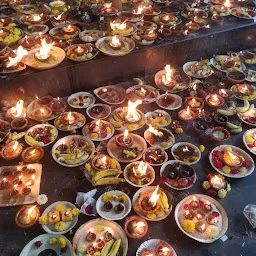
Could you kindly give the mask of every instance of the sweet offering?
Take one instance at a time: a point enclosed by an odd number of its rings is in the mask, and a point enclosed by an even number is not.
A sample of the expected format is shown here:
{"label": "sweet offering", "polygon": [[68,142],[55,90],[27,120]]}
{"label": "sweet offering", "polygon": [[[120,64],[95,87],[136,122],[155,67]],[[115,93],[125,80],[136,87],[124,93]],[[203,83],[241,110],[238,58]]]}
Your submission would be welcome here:
{"label": "sweet offering", "polygon": [[133,207],[136,213],[142,217],[148,220],[153,221],[159,221],[166,218],[170,214],[172,207],[172,197],[168,192],[168,195],[166,194],[167,192],[163,191],[159,186],[155,187],[151,186],[147,186],[140,189],[136,192],[133,198]]}
{"label": "sweet offering", "polygon": [[161,148],[159,147],[150,147],[146,149],[146,150],[143,154],[143,160],[148,163],[152,166],[160,166],[167,161],[168,157],[167,153]]}
{"label": "sweet offering", "polygon": [[93,141],[100,141],[107,140],[113,136],[114,132],[114,127],[108,122],[104,120],[100,120],[94,120],[86,124],[83,128],[83,135],[86,136],[90,137]]}
{"label": "sweet offering", "polygon": [[182,190],[187,189],[193,186],[196,181],[196,175],[195,171],[192,167],[177,160],[172,160],[165,163],[165,164],[161,166],[160,175],[163,181],[165,181],[165,184],[170,187],[178,190]]}
{"label": "sweet offering", "polygon": [[81,32],[80,31],[79,37],[81,40],[87,43],[95,42],[96,41],[105,35],[106,34],[102,31],[98,30],[85,30]]}
{"label": "sweet offering", "polygon": [[255,167],[254,162],[250,156],[244,151],[241,149],[234,146],[228,145],[222,145],[217,147],[211,151],[209,159],[212,166],[216,171],[225,176],[235,178],[241,178],[249,175],[253,172]]}
{"label": "sweet offering", "polygon": [[178,226],[183,233],[196,240],[203,243],[211,243],[223,236],[227,230],[228,224],[227,216],[225,211],[221,205],[216,201],[210,197],[198,194],[200,195],[191,195],[182,200],[176,207],[175,212],[175,219]]}
{"label": "sweet offering", "polygon": [[86,109],[86,111],[87,115],[92,119],[104,119],[108,118],[111,113],[111,107],[109,105],[105,104],[95,104],[90,106]]}

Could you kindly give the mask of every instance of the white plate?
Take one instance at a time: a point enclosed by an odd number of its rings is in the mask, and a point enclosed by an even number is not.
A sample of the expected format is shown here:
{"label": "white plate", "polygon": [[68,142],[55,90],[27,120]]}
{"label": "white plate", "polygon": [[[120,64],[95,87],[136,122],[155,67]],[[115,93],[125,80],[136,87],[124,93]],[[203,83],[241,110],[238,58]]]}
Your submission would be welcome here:
{"label": "white plate", "polygon": [[146,121],[147,124],[151,124],[150,123],[147,119],[148,116],[152,116],[154,113],[158,114],[162,114],[165,118],[167,122],[166,124],[160,124],[159,127],[164,127],[170,125],[171,121],[172,120],[170,115],[166,111],[158,109],[151,112],[147,112],[145,115]]}
{"label": "white plate", "polygon": [[26,29],[24,29],[24,33],[30,36],[34,36],[44,34],[48,32],[49,28],[47,25],[40,24],[42,25],[34,25],[36,28],[36,26],[40,26],[41,28],[41,26],[45,28],[43,31],[39,32],[30,32]]}
{"label": "white plate", "polygon": [[[248,121],[244,120],[243,116],[241,116],[238,112],[237,115],[241,121],[245,123],[246,124],[250,125],[251,126],[256,126],[256,123],[251,123]],[[256,116],[256,108],[254,108],[253,115]]]}
{"label": "white plate", "polygon": [[[124,218],[130,213],[132,205],[129,196],[127,195],[123,192],[116,190],[112,190],[114,191],[109,191],[101,195],[98,199],[96,203],[96,209],[99,215],[103,218],[107,220],[110,220],[115,221],[120,220]],[[111,204],[112,202],[113,208],[120,203],[120,204],[124,205],[124,211],[120,213],[116,213],[113,211],[108,212],[103,210],[104,204],[102,197],[106,194],[121,196],[125,196],[127,200],[126,200],[125,204],[118,202],[120,201],[110,200]]]}
{"label": "white plate", "polygon": [[55,139],[52,141],[46,144],[45,143],[43,147],[45,147],[49,145],[55,141],[57,139],[58,135],[58,131],[55,126],[48,124],[39,124],[34,126],[33,126],[27,130],[26,134],[25,135],[25,140],[28,145],[33,146],[34,146],[33,144],[29,143],[26,137],[26,135],[27,137],[29,133],[35,129],[43,127],[50,127],[55,130],[56,134]]}
{"label": "white plate", "polygon": [[[232,145],[221,145],[216,147],[210,152],[209,156],[209,160],[213,168],[222,175],[227,177],[234,178],[243,178],[250,175],[254,170],[255,169],[255,165],[253,160],[250,155],[243,150],[239,148]],[[234,152],[238,152],[239,154],[245,158],[245,160],[249,160],[252,166],[250,170],[248,170],[246,174],[239,174],[241,173],[233,174],[227,174],[221,171],[220,169],[216,168],[214,164],[213,165],[213,161],[212,152],[215,150],[224,150],[225,147],[231,147]]]}
{"label": "white plate", "polygon": [[145,162],[147,165],[147,172],[149,172],[151,177],[151,181],[147,183],[144,185],[138,185],[130,181],[129,177],[128,176],[128,175],[130,171],[130,167],[136,165],[137,165],[141,162],[144,162],[142,161],[136,161],[138,162],[133,162],[127,165],[124,170],[123,173],[123,175],[126,181],[131,185],[135,187],[139,187],[139,188],[148,186],[154,182],[155,178],[155,171],[154,169],[149,163]]}
{"label": "white plate", "polygon": [[[233,85],[231,88],[231,90],[234,94],[235,98],[239,99],[240,100],[245,100],[242,95],[233,91],[235,86],[237,85]],[[256,94],[256,87],[252,85],[251,85],[254,90],[252,94],[251,94],[252,96],[255,92]],[[251,99],[247,99],[248,101],[252,101],[255,100],[256,96],[255,97]]]}
{"label": "white plate", "polygon": [[197,147],[193,144],[186,142],[181,142],[174,144],[171,150],[172,155],[174,158],[175,159],[176,159],[174,155],[174,150],[180,146],[185,145],[189,146],[193,148],[197,151],[198,155],[198,159],[195,161],[188,163],[184,162],[180,160],[179,161],[185,164],[190,165],[196,164],[201,158],[201,152],[198,147]]}
{"label": "white plate", "polygon": [[[246,142],[246,136],[252,136],[250,135],[255,134],[256,136],[256,128],[252,128],[254,129],[250,129],[246,131],[243,135],[243,140],[245,147],[246,145],[247,150],[251,152],[251,153],[256,155],[256,150],[254,152],[251,148],[250,148]],[[256,147],[255,145],[255,150],[256,148]]]}
{"label": "white plate", "polygon": [[[201,194],[193,194],[180,201],[178,205],[176,206],[174,214],[175,220],[180,230],[189,237],[202,243],[211,243],[217,240],[223,236],[226,232],[228,228],[228,218],[226,213],[222,205],[211,197]],[[179,217],[184,215],[180,212],[182,211],[185,203],[192,200],[194,196],[201,200],[208,201],[216,208],[220,214],[222,222],[221,223],[221,228],[218,236],[214,239],[206,239],[197,237],[192,235],[193,234],[188,233],[183,229],[181,224],[180,223]]]}
{"label": "white plate", "polygon": [[[68,104],[73,108],[81,109],[86,108],[94,104],[95,102],[95,98],[91,93],[85,92],[78,92],[76,93],[75,93],[69,96],[67,100]],[[85,104],[82,106],[76,106],[71,104],[71,100],[74,98],[75,98],[81,96],[85,96],[90,97],[90,102]]]}
{"label": "white plate", "polygon": [[[89,242],[86,242],[85,237],[91,228],[94,233],[94,229],[98,226],[102,226],[107,230],[112,233],[113,236],[117,239],[121,239],[123,252],[122,256],[126,256],[128,251],[128,240],[126,235],[122,227],[115,222],[98,218],[98,219],[91,220],[82,225],[76,232],[75,234],[72,242],[74,251],[78,250],[77,249],[80,245],[84,245],[88,246]],[[99,236],[96,237],[99,238]]]}
{"label": "white plate", "polygon": [[154,252],[154,251],[156,247],[160,242],[164,242],[164,243],[168,244],[168,245],[172,251],[171,250],[171,255],[169,256],[177,256],[177,255],[174,249],[166,242],[162,240],[158,239],[152,239],[148,240],[142,243],[139,247],[136,253],[136,256],[141,256],[141,253],[143,249],[148,249]]}
{"label": "white plate", "polygon": [[78,33],[72,34],[74,35],[69,35],[69,38],[64,37],[64,33],[63,36],[56,35],[58,36],[51,34],[55,32],[55,31],[59,31],[62,30],[63,27],[67,25],[68,24],[62,24],[64,25],[60,25],[53,28],[49,31],[50,36],[55,39],[64,40],[66,40],[74,38],[78,36],[80,31],[80,30],[77,26],[78,30]]}
{"label": "white plate", "polygon": [[[171,185],[170,183],[166,182],[165,183],[167,186],[173,189],[178,190],[185,190],[191,188],[195,183],[197,179],[197,176],[195,171],[195,176],[193,182],[190,186],[182,188],[176,187]],[[160,171],[160,177],[163,177],[163,175],[162,175],[165,169],[165,168],[167,165],[181,162],[183,164],[185,164],[181,161],[177,160],[170,160],[166,162],[161,166]]]}
{"label": "white plate", "polygon": [[[143,161],[144,161],[150,165],[153,166],[160,166],[164,164],[168,159],[168,156],[165,150],[160,147],[155,146],[153,147],[148,147],[143,153]],[[163,162],[159,164],[153,164],[146,161],[145,157],[145,153],[150,150],[154,150],[155,149],[160,149],[163,153],[164,151],[165,157],[165,158],[164,162]]]}
{"label": "white plate", "polygon": [[[81,135],[71,135],[64,137],[60,139],[53,145],[52,150],[52,156],[55,161],[59,164],[63,166],[70,167],[76,167],[84,164],[88,161],[90,160],[93,155],[95,151],[95,146],[93,142],[88,138]],[[68,140],[70,140],[74,138],[79,138],[84,140],[90,144],[92,149],[92,151],[88,158],[85,160],[77,164],[73,165],[67,164],[58,160],[56,156],[53,152],[58,146],[64,143]]]}
{"label": "white plate", "polygon": [[168,106],[165,106],[161,105],[159,101],[160,97],[164,97],[163,95],[165,94],[163,94],[158,97],[156,102],[158,106],[164,109],[169,110],[175,110],[180,108],[182,104],[182,99],[179,95],[173,94],[169,94],[176,98],[175,102],[172,104]]}
{"label": "white plate", "polygon": [[[246,76],[245,80],[249,82],[256,82],[256,71],[251,69],[246,69],[244,72]],[[255,75],[255,78],[254,79],[250,79],[248,76],[248,73],[251,73]]]}
{"label": "white plate", "polygon": [[[53,249],[58,255],[60,252],[60,247],[57,243],[57,245],[50,245],[49,242],[50,238],[54,237],[59,238],[64,238],[67,244],[67,249],[65,253],[63,254],[66,256],[74,256],[74,254],[72,246],[70,242],[65,236],[61,235],[54,235],[54,236],[50,234],[43,234],[38,236],[29,242],[23,249],[19,255],[20,256],[38,256],[39,253],[46,249]],[[35,247],[34,243],[36,242],[38,241],[42,242],[42,244],[39,248]]]}
{"label": "white plate", "polygon": [[192,61],[188,62],[183,65],[183,69],[184,73],[185,73],[190,76],[196,78],[200,79],[202,78],[206,78],[212,75],[213,71],[211,67],[209,65],[208,67],[211,71],[211,73],[207,75],[202,76],[198,76],[192,73],[193,74],[189,74],[188,72],[188,68],[192,65],[200,62],[198,61]]}

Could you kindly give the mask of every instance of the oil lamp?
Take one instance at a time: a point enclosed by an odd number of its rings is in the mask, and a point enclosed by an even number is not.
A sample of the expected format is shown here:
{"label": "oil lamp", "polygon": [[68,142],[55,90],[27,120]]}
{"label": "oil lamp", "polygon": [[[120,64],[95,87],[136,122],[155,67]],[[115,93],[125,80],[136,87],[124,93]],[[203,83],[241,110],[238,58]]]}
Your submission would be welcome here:
{"label": "oil lamp", "polygon": [[185,28],[187,31],[193,33],[191,32],[195,32],[200,29],[200,25],[191,21],[190,22],[185,24]]}
{"label": "oil lamp", "polygon": [[47,44],[46,40],[44,39],[43,38],[39,51],[36,52],[34,56],[35,56],[36,59],[41,62],[47,62],[51,56],[51,49],[54,44],[54,41],[53,43]]}
{"label": "oil lamp", "polygon": [[10,184],[6,177],[4,177],[1,182],[0,184],[0,188],[1,190],[8,189],[10,186]]}
{"label": "oil lamp", "polygon": [[133,138],[129,135],[128,130],[125,130],[123,134],[120,134],[116,136],[116,142],[117,146],[118,146],[122,148],[129,148],[131,146],[133,142]]}
{"label": "oil lamp", "polygon": [[148,132],[150,132],[152,134],[152,138],[153,137],[155,142],[160,142],[164,140],[169,136],[160,130],[153,127],[151,126],[153,125],[149,125]]}
{"label": "oil lamp", "polygon": [[139,5],[137,9],[138,10],[133,10],[133,14],[136,15],[141,15],[143,13],[144,7],[145,6]]}
{"label": "oil lamp", "polygon": [[167,23],[168,23],[172,20],[172,16],[169,14],[165,14],[160,16],[162,17],[160,18],[162,22],[166,24]]}
{"label": "oil lamp", "polygon": [[44,151],[42,147],[32,146],[27,148],[23,151],[22,156],[22,158],[24,162],[31,163],[38,162],[44,155]]}
{"label": "oil lamp", "polygon": [[75,118],[71,111],[67,113],[64,117],[65,122],[70,125],[74,124],[75,122]]}
{"label": "oil lamp", "polygon": [[5,68],[9,70],[13,70],[19,67],[19,65],[23,57],[29,53],[21,46],[19,46],[16,51],[15,49],[14,52],[16,56],[14,57],[8,57],[8,59],[4,64]]}
{"label": "oil lamp", "polygon": [[93,169],[98,170],[98,171],[105,170],[109,169],[111,165],[111,161],[110,157],[106,156],[108,155],[99,154],[97,155],[92,159],[92,163]]}
{"label": "oil lamp", "polygon": [[209,201],[206,201],[206,202],[203,207],[206,212],[211,212],[212,210],[212,206]]}
{"label": "oil lamp", "polygon": [[162,84],[166,86],[172,86],[174,82],[172,78],[172,76],[173,70],[171,69],[169,64],[165,66],[165,74],[162,75]]}
{"label": "oil lamp", "polygon": [[13,107],[7,110],[6,115],[7,118],[11,119],[23,117],[24,115],[25,110],[23,106],[24,105],[24,101],[23,100],[19,100],[16,104],[15,107]]}
{"label": "oil lamp", "polygon": [[146,221],[142,218],[138,216],[129,216],[131,217],[127,217],[125,222],[125,226],[124,228],[126,233],[128,237],[135,239],[139,239],[145,236],[148,230],[148,225]]}
{"label": "oil lamp", "polygon": [[191,121],[195,119],[196,118],[196,114],[191,110],[189,106],[188,105],[187,109],[183,109],[178,112],[178,116],[181,120],[186,121]]}
{"label": "oil lamp", "polygon": [[86,50],[86,48],[82,46],[78,45],[80,46],[75,47],[73,50],[74,54],[77,56],[83,56],[85,54]]}
{"label": "oil lamp", "polygon": [[171,252],[170,248],[166,247],[168,246],[163,246],[161,245],[157,247],[156,252],[157,250],[157,255],[160,256],[171,256]]}
{"label": "oil lamp", "polygon": [[225,164],[231,167],[240,167],[242,165],[243,161],[242,157],[237,153],[235,152],[225,152],[223,156],[223,160]]}
{"label": "oil lamp", "polygon": [[106,3],[102,6],[104,7],[100,10],[100,14],[103,15],[115,15],[118,11],[116,8],[112,7],[112,3]]}
{"label": "oil lamp", "polygon": [[25,184],[27,187],[32,186],[34,185],[35,179],[35,174],[32,174],[31,177],[32,178],[28,180]]}
{"label": "oil lamp", "polygon": [[63,32],[66,34],[71,35],[75,34],[78,30],[78,28],[76,26],[72,25],[66,25],[62,27]]}
{"label": "oil lamp", "polygon": [[[14,19],[10,17],[3,17],[5,18],[1,18],[1,20],[0,20],[3,25],[4,26],[8,26],[9,24],[14,22]],[[0,38],[1,36],[1,31],[0,33]]]}
{"label": "oil lamp", "polygon": [[151,196],[148,201],[149,205],[153,208],[157,206],[157,204],[160,194],[158,193],[159,187],[158,185],[155,190],[153,192]]}
{"label": "oil lamp", "polygon": [[108,43],[108,45],[114,50],[118,50],[122,48],[120,47],[122,47],[124,43],[123,40],[119,39],[116,35],[112,37],[111,38],[111,39]]}
{"label": "oil lamp", "polygon": [[32,14],[34,15],[30,15],[27,19],[28,22],[32,24],[37,24],[41,23],[42,19],[40,15],[38,14]]}
{"label": "oil lamp", "polygon": [[39,218],[40,214],[39,208],[35,205],[31,206],[23,206],[17,213],[15,219],[16,224],[22,228],[27,228],[32,226],[36,223]]}
{"label": "oil lamp", "polygon": [[10,197],[17,197],[19,194],[19,192],[17,188],[18,186],[18,184],[16,184],[12,187],[14,188],[10,191]]}
{"label": "oil lamp", "polygon": [[224,100],[220,95],[214,94],[208,94],[205,100],[206,100],[207,104],[211,107],[219,107],[223,105],[224,104]]}
{"label": "oil lamp", "polygon": [[222,89],[224,88],[220,89],[218,93],[221,97],[226,98],[228,99],[233,97],[234,95],[234,94],[231,90],[227,89]]}
{"label": "oil lamp", "polygon": [[216,225],[218,222],[218,221],[217,217],[216,217],[212,215],[208,216],[206,220],[207,220],[208,224],[212,225]]}
{"label": "oil lamp", "polygon": [[199,208],[200,204],[199,205],[199,201],[194,195],[193,198],[191,202],[190,203],[190,207],[191,205],[192,209],[196,209]]}
{"label": "oil lamp", "polygon": [[62,13],[55,17],[53,18],[58,22],[65,21],[67,19],[67,15],[66,14],[62,12]]}
{"label": "oil lamp", "polygon": [[134,102],[133,102],[129,100],[128,103],[127,113],[125,117],[126,121],[130,123],[136,123],[140,121],[142,117],[141,118],[141,114],[137,111],[136,107],[142,103],[142,101],[141,100],[137,100]]}
{"label": "oil lamp", "polygon": [[239,93],[244,96],[248,96],[254,92],[254,90],[252,86],[251,85],[243,84],[239,84],[237,88]]}
{"label": "oil lamp", "polygon": [[17,158],[21,153],[23,148],[22,147],[20,143],[16,141],[14,142],[12,142],[7,144],[2,148],[1,152],[1,156],[6,160],[12,160]]}
{"label": "oil lamp", "polygon": [[194,213],[192,211],[188,210],[186,210],[184,214],[184,217],[187,219],[192,220],[194,217]]}
{"label": "oil lamp", "polygon": [[211,19],[212,19],[212,21],[216,24],[222,24],[224,22],[224,18],[222,16],[215,14],[214,14]]}
{"label": "oil lamp", "polygon": [[51,8],[52,11],[57,11],[59,13],[65,11],[65,2],[60,0],[56,0],[58,1],[49,2],[51,3],[49,4]]}
{"label": "oil lamp", "polygon": [[63,112],[65,110],[66,104],[61,100],[60,99],[58,96],[55,100],[54,98],[50,104],[50,109],[51,107],[52,111],[57,112]]}
{"label": "oil lamp", "polygon": [[196,224],[196,228],[200,233],[204,233],[206,230],[206,224],[204,222],[198,221]]}
{"label": "oil lamp", "polygon": [[141,161],[138,166],[133,166],[132,173],[134,177],[138,179],[142,179],[142,178],[146,177],[147,171],[147,164],[145,162]]}
{"label": "oil lamp", "polygon": [[202,109],[204,105],[204,101],[201,98],[197,97],[187,97],[186,100],[185,104],[191,108],[191,110],[197,110]]}

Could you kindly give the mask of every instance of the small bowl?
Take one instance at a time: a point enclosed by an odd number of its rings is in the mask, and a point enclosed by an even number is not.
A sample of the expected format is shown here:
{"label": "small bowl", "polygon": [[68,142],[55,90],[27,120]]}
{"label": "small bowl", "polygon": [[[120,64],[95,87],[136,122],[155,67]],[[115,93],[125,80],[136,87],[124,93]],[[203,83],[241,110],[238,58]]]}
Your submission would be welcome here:
{"label": "small bowl", "polygon": [[[21,155],[24,162],[29,163],[39,162],[43,157],[44,155],[44,151],[42,147],[36,146],[31,146],[27,148],[22,152],[22,155]],[[26,158],[26,154],[28,150],[32,150],[30,149],[36,149],[40,152],[40,156],[35,160],[31,159],[34,161],[29,160]]]}
{"label": "small bowl", "polygon": [[[28,124],[28,120],[26,118],[22,117],[17,117],[19,118],[14,118],[11,122],[11,126],[12,130],[21,131],[26,129],[24,128],[26,128]],[[20,125],[20,123],[21,122],[24,124]]]}
{"label": "small bowl", "polygon": [[[146,149],[143,154],[143,161],[144,161],[152,166],[161,166],[168,160],[168,156],[165,150],[159,147],[150,147]],[[157,164],[151,163],[146,160],[146,153],[151,150],[155,150],[157,149],[161,150],[164,154],[165,158],[163,162]]]}
{"label": "small bowl", "polygon": [[[227,141],[230,137],[230,134],[225,128],[221,127],[216,127],[212,129],[211,132],[211,139],[216,142],[223,142]],[[218,131],[223,133],[225,137],[222,139],[217,138],[214,136],[213,135],[214,132],[218,132]]]}
{"label": "small bowl", "polygon": [[218,113],[217,112],[214,116],[214,120],[217,124],[221,125],[225,125],[228,121],[228,117],[220,114]]}
{"label": "small bowl", "polygon": [[[17,213],[15,217],[15,221],[18,226],[22,228],[27,228],[31,227],[36,224],[39,218],[40,214],[39,208],[36,206],[35,208],[36,214],[35,218],[31,223],[26,225],[27,224],[24,224],[19,221],[19,217],[22,213],[24,211],[28,208],[31,208],[28,206],[23,206]],[[32,205],[31,207],[33,207]]]}
{"label": "small bowl", "polygon": [[[130,238],[135,239],[139,239],[145,236],[148,231],[148,225],[146,220],[136,215],[132,215],[134,216],[127,217],[125,221],[124,228],[126,235]],[[146,225],[144,227],[144,231],[141,235],[135,236],[134,236],[129,232],[128,227],[130,222],[132,222],[133,221],[142,222]]]}
{"label": "small bowl", "polygon": [[244,73],[240,71],[233,71],[231,72],[227,72],[226,75],[227,78],[231,84],[238,84],[242,83],[245,79],[246,77]]}
{"label": "small bowl", "polygon": [[[97,154],[97,155],[93,157],[91,162],[92,166],[92,168],[98,171],[101,171],[109,169],[111,165],[111,159],[108,155],[102,154]],[[95,166],[96,160],[100,158],[103,158],[104,156],[106,157],[107,167],[103,169],[101,169]]]}
{"label": "small bowl", "polygon": [[[193,127],[195,131],[196,132],[200,134],[202,134],[206,132],[209,128],[209,126],[205,121],[199,120],[197,120],[193,122]],[[202,127],[202,129],[199,128]]]}

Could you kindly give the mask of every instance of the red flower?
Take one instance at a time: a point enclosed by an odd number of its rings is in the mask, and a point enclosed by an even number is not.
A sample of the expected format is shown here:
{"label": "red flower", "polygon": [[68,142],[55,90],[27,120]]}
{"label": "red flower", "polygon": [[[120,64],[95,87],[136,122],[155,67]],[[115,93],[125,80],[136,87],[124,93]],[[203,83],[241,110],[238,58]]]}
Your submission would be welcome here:
{"label": "red flower", "polygon": [[216,150],[215,149],[212,153],[213,156],[218,157],[221,155],[221,151]]}
{"label": "red flower", "polygon": [[208,191],[207,189],[207,194],[212,197],[215,197],[217,195],[217,191],[213,189],[209,189]]}
{"label": "red flower", "polygon": [[191,208],[190,204],[185,204],[184,207],[185,210],[190,210]]}
{"label": "red flower", "polygon": [[231,172],[231,174],[235,174],[239,173],[239,171],[234,169],[232,169]]}
{"label": "red flower", "polygon": [[219,217],[220,214],[219,213],[214,211],[213,213],[212,211],[212,215],[215,217]]}
{"label": "red flower", "polygon": [[243,162],[243,166],[247,169],[249,168],[250,164],[248,160],[246,160]]}
{"label": "red flower", "polygon": [[204,206],[204,202],[200,200],[199,199],[199,203],[200,207]]}
{"label": "red flower", "polygon": [[104,138],[108,137],[107,136],[107,132],[105,131],[101,133],[101,137]]}
{"label": "red flower", "polygon": [[42,246],[42,242],[40,241],[36,241],[34,244],[36,248],[40,248]]}
{"label": "red flower", "polygon": [[221,169],[223,166],[222,162],[220,160],[216,159],[215,158],[214,163],[215,167],[219,169]]}

